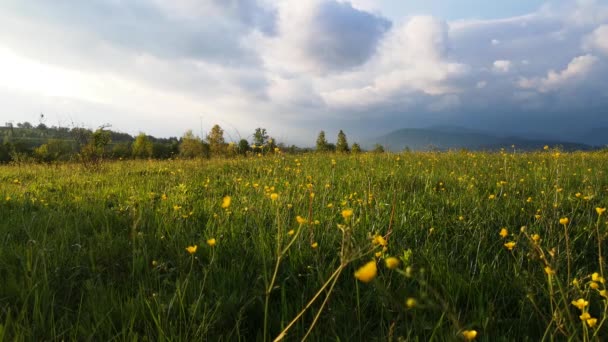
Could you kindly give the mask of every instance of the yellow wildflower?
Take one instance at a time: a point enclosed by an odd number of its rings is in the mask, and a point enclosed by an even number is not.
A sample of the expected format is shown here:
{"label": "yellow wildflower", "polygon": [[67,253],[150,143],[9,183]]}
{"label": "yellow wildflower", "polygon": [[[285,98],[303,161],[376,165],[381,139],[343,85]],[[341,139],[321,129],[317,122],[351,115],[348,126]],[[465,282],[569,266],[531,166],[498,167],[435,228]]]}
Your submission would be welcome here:
{"label": "yellow wildflower", "polygon": [[512,249],[516,246],[516,242],[511,241],[504,244],[504,245],[509,251],[514,250]]}
{"label": "yellow wildflower", "polygon": [[465,340],[470,341],[474,340],[477,336],[477,334],[478,334],[476,330],[464,330],[462,333],[462,334],[465,339]]}
{"label": "yellow wildflower", "polygon": [[508,230],[506,228],[502,228],[500,231],[499,235],[503,238],[506,238],[508,235]]}
{"label": "yellow wildflower", "polygon": [[214,247],[216,244],[216,239],[214,238],[210,238],[212,239],[209,239],[206,241],[207,243],[210,247]]}
{"label": "yellow wildflower", "polygon": [[545,273],[550,276],[553,275],[555,275],[555,271],[549,266],[546,266],[544,269]]}
{"label": "yellow wildflower", "polygon": [[570,220],[566,217],[562,218],[560,218],[559,221],[560,224],[564,225],[568,225],[569,221]]}
{"label": "yellow wildflower", "polygon": [[315,242],[311,244],[311,246],[314,250],[315,249],[318,247],[318,243],[316,242]]}
{"label": "yellow wildflower", "polygon": [[606,208],[604,208],[596,207],[596,211],[599,216],[601,216],[606,210]]}
{"label": "yellow wildflower", "polygon": [[586,322],[590,328],[594,328],[597,323],[597,319],[595,318],[590,318],[586,320]]}
{"label": "yellow wildflower", "polygon": [[608,299],[608,291],[606,290],[600,290],[599,292],[600,296],[604,297],[604,298]]}
{"label": "yellow wildflower", "polygon": [[592,282],[594,281],[590,282],[589,287],[595,290],[599,288],[599,286],[597,282]]}
{"label": "yellow wildflower", "polygon": [[580,310],[582,311],[587,305],[588,307],[589,302],[582,298],[578,298],[580,299],[571,302],[571,304],[575,306]]}
{"label": "yellow wildflower", "polygon": [[596,281],[602,283],[604,283],[604,278],[600,276],[600,274],[596,272],[595,271],[592,275],[592,281]]}
{"label": "yellow wildflower", "polygon": [[406,299],[406,307],[411,309],[412,308],[416,307],[417,305],[418,304],[416,299],[411,297],[410,297]]}
{"label": "yellow wildflower", "polygon": [[341,214],[344,219],[346,220],[350,219],[353,215],[353,210],[351,209],[344,209],[346,210],[342,210]]}
{"label": "yellow wildflower", "polygon": [[296,233],[295,232],[292,228],[292,230],[288,231],[288,235],[291,236],[292,236]]}
{"label": "yellow wildflower", "polygon": [[362,282],[367,283],[371,281],[375,278],[377,274],[377,269],[376,262],[377,261],[373,260],[368,262],[357,270],[354,274],[355,278],[356,278]]}
{"label": "yellow wildflower", "polygon": [[390,257],[385,259],[385,263],[387,268],[392,269],[398,267],[400,262],[398,258],[394,257]]}
{"label": "yellow wildflower", "polygon": [[307,223],[307,220],[304,218],[298,215],[297,217],[296,215],[296,219],[299,224],[303,224]]}
{"label": "yellow wildflower", "polygon": [[229,196],[225,196],[222,201],[221,207],[224,208],[224,209],[229,207],[231,203],[231,197]]}
{"label": "yellow wildflower", "polygon": [[579,317],[582,321],[587,321],[585,320],[591,319],[591,317],[589,313],[587,312],[582,313]]}
{"label": "yellow wildflower", "polygon": [[278,198],[278,194],[276,193],[272,193],[270,196],[270,197],[272,201],[276,201]]}
{"label": "yellow wildflower", "polygon": [[539,234],[533,234],[532,233],[531,238],[536,245],[540,240],[541,239]]}
{"label": "yellow wildflower", "polygon": [[186,247],[187,252],[190,254],[194,254],[197,250],[198,246],[196,245],[192,245],[194,246],[190,246]]}
{"label": "yellow wildflower", "polygon": [[376,245],[387,246],[387,242],[384,238],[384,237],[380,235],[376,235],[373,240],[372,243]]}

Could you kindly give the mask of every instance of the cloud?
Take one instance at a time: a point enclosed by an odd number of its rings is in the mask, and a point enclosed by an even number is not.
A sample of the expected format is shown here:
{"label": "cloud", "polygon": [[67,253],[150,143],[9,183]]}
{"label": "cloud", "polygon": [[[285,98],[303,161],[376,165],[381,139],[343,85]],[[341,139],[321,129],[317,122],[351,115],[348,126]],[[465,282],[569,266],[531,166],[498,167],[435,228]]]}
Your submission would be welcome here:
{"label": "cloud", "polygon": [[376,55],[366,66],[363,70],[353,73],[347,78],[333,80],[334,86],[321,94],[330,107],[368,107],[384,103],[392,105],[401,101],[408,102],[406,96],[418,93],[438,95],[459,91],[456,87],[450,84],[450,80],[458,78],[467,73],[468,69],[466,65],[454,62],[448,58],[449,42],[446,22],[427,16],[417,16],[388,32],[380,44]]}
{"label": "cloud", "polygon": [[284,1],[278,5],[278,23],[277,36],[271,37],[258,37],[255,43],[262,53],[268,66],[277,70],[283,70],[321,74],[345,71],[359,66],[367,62],[375,53],[379,42],[392,25],[390,21],[378,15],[355,8],[348,2],[339,2],[332,0],[312,0],[310,1]]}
{"label": "cloud", "polygon": [[596,50],[608,56],[608,23],[600,26],[591,33],[584,38],[583,47],[587,50]]}
{"label": "cloud", "polygon": [[510,70],[512,65],[511,61],[507,60],[498,60],[493,62],[493,69],[495,72],[502,73],[506,73]]}
{"label": "cloud", "polygon": [[592,55],[583,55],[573,59],[564,70],[557,72],[553,70],[549,71],[546,77],[540,78],[530,78],[522,77],[518,83],[519,87],[526,89],[535,89],[543,93],[558,90],[565,86],[569,86],[579,81],[590,72],[593,66],[598,60],[598,58]]}

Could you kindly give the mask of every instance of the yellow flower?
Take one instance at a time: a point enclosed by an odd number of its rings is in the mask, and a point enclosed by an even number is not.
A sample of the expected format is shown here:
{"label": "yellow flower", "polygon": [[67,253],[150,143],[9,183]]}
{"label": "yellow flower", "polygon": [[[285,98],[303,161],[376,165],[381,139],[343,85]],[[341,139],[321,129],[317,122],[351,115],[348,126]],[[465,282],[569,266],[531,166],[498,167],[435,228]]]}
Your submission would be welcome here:
{"label": "yellow flower", "polygon": [[559,221],[560,224],[564,225],[568,225],[569,221],[570,220],[566,217],[562,218],[560,218]]}
{"label": "yellow flower", "polygon": [[214,247],[216,244],[216,239],[214,238],[210,238],[212,239],[209,239],[206,241],[209,246]]}
{"label": "yellow flower", "polygon": [[152,261],[152,266],[156,267],[158,264],[159,263],[155,260]]}
{"label": "yellow flower", "polygon": [[465,339],[465,340],[470,341],[474,340],[477,336],[477,334],[478,334],[476,330],[464,330],[462,333],[462,334]]}
{"label": "yellow flower", "polygon": [[376,235],[373,240],[372,243],[376,245],[387,246],[387,242],[384,238],[384,237],[380,235]]}
{"label": "yellow flower", "polygon": [[590,328],[594,328],[597,323],[597,319],[595,318],[590,318],[586,320],[586,322]]}
{"label": "yellow flower", "polygon": [[276,193],[272,193],[270,196],[270,197],[272,201],[276,201],[278,198],[278,194]]}
{"label": "yellow flower", "polygon": [[416,299],[411,297],[410,297],[406,299],[406,307],[411,309],[412,308],[416,307],[417,305],[418,304]]}
{"label": "yellow flower", "polygon": [[596,211],[599,216],[601,216],[606,210],[606,208],[604,208],[596,207]]}
{"label": "yellow flower", "polygon": [[514,250],[512,249],[516,246],[516,242],[511,241],[504,244],[504,245],[509,251]]}
{"label": "yellow flower", "polygon": [[383,252],[379,251],[374,254],[376,258],[380,258],[382,255],[382,253]]}
{"label": "yellow flower", "polygon": [[344,209],[346,210],[342,210],[341,214],[345,220],[351,219],[349,218],[353,216],[353,210],[351,209]]}
{"label": "yellow flower", "polygon": [[197,250],[198,246],[196,245],[192,245],[194,246],[190,246],[186,247],[187,252],[190,254],[194,254]]}
{"label": "yellow flower", "polygon": [[229,207],[231,203],[231,197],[229,196],[225,196],[222,201],[221,207],[224,208],[224,209]]}
{"label": "yellow flower", "polygon": [[589,287],[595,290],[599,288],[599,286],[597,282],[592,282],[594,281],[590,282]]}
{"label": "yellow flower", "polygon": [[367,283],[371,281],[375,278],[377,274],[377,269],[376,262],[377,261],[373,260],[367,263],[358,269],[354,274],[355,278],[356,278],[362,282]]}
{"label": "yellow flower", "polygon": [[537,244],[540,240],[541,239],[539,234],[532,234],[531,238],[533,241],[533,242]]}
{"label": "yellow flower", "polygon": [[299,224],[303,224],[307,223],[307,220],[304,218],[298,215],[297,217],[296,215],[296,219]]}
{"label": "yellow flower", "polygon": [[591,319],[591,317],[589,313],[587,312],[582,313],[579,317],[582,321],[587,321],[585,320]]}
{"label": "yellow flower", "polygon": [[392,269],[398,267],[400,262],[398,258],[394,257],[390,257],[385,259],[385,263],[387,268]]}
{"label": "yellow flower", "polygon": [[550,276],[553,275],[555,275],[555,271],[549,266],[546,266],[544,269],[545,273]]}
{"label": "yellow flower", "polygon": [[503,238],[506,238],[508,235],[508,230],[506,228],[502,228],[500,231],[499,235]]}
{"label": "yellow flower", "polygon": [[607,299],[608,299],[608,291],[606,290],[600,290],[599,293],[601,296]]}
{"label": "yellow flower", "polygon": [[580,299],[571,302],[572,305],[576,306],[579,310],[583,310],[589,303],[589,302],[582,298],[578,298]]}
{"label": "yellow flower", "polygon": [[314,250],[315,249],[318,247],[318,243],[316,242],[315,242],[311,244],[311,246]]}
{"label": "yellow flower", "polygon": [[549,146],[547,145],[546,145],[542,148],[545,150],[549,150]]}
{"label": "yellow flower", "polygon": [[292,228],[292,230],[288,231],[288,235],[291,236],[292,236],[296,233],[295,232]]}
{"label": "yellow flower", "polygon": [[604,283],[604,278],[599,275],[599,273],[595,272],[592,275],[592,281],[596,281],[602,283]]}

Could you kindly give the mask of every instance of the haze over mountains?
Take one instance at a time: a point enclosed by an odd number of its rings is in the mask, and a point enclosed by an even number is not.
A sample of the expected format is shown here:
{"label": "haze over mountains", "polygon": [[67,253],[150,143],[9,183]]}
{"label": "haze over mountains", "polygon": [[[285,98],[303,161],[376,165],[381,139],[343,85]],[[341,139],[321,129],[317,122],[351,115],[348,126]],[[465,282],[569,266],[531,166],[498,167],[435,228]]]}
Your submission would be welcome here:
{"label": "haze over mountains", "polygon": [[520,150],[531,150],[542,149],[545,145],[558,146],[565,150],[588,150],[608,146],[608,128],[600,127],[585,131],[577,132],[567,136],[560,137],[530,133],[502,133],[451,126],[432,126],[427,128],[405,128],[396,130],[368,141],[364,145],[368,147],[379,144],[392,151],[398,151],[406,149],[415,150],[429,150],[436,149],[440,150],[457,149],[482,150],[494,150],[502,148],[509,148],[513,145]]}

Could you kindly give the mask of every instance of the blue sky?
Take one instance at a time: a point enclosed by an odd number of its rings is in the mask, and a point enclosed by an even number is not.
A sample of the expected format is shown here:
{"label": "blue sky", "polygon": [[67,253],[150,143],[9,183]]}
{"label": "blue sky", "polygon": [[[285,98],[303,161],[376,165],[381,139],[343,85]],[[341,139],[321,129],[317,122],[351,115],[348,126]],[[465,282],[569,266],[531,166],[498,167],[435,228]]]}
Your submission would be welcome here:
{"label": "blue sky", "polygon": [[0,122],[37,121],[41,112],[45,114],[47,125],[82,125],[93,128],[110,122],[114,129],[136,134],[140,131],[157,136],[179,136],[190,129],[201,135],[214,124],[220,124],[233,139],[249,137],[256,127],[264,127],[279,141],[310,146],[320,130],[326,130],[330,140],[342,128],[352,141],[378,136],[398,128],[454,125],[505,133],[532,133],[561,138],[584,134],[589,129],[608,126],[608,4],[605,0],[509,1],[453,0],[449,1],[329,0],[140,0],[36,1],[4,0],[0,6]]}

